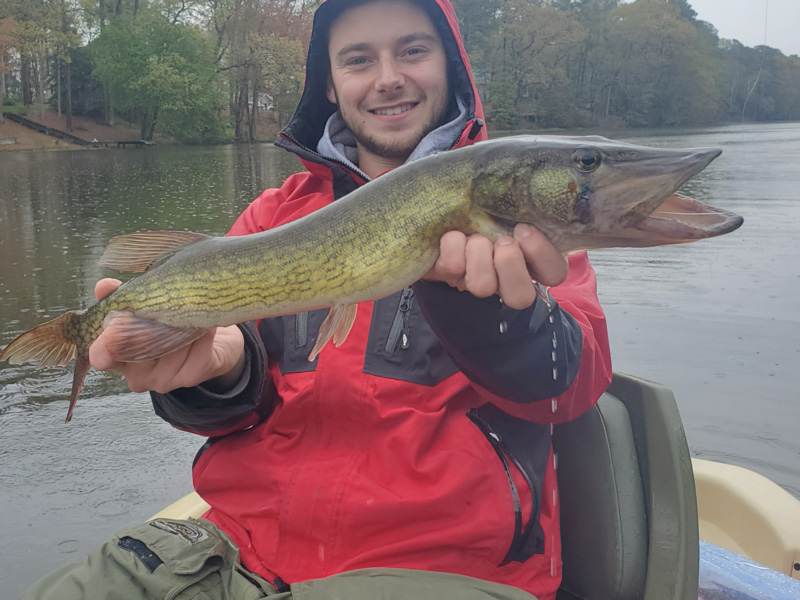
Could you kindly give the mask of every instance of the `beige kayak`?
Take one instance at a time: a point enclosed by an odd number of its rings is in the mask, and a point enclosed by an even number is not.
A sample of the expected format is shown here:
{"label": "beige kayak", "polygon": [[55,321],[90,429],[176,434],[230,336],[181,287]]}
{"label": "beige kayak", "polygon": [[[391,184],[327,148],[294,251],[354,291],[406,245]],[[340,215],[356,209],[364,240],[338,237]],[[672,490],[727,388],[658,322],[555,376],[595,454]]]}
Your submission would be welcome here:
{"label": "beige kayak", "polygon": [[713,461],[692,459],[696,487],[700,538],[723,548],[800,580],[800,501],[771,480],[749,469]]}

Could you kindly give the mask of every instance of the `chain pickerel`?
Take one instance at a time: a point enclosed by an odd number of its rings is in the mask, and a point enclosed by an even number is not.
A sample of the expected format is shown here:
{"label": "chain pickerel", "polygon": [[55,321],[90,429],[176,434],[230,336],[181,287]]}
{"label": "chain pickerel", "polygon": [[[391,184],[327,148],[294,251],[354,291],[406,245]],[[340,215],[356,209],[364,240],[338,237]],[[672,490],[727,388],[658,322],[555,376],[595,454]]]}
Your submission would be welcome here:
{"label": "chain pickerel", "polygon": [[76,359],[68,416],[69,421],[89,367],[88,349],[112,317],[124,333],[112,352],[122,361],[153,359],[188,344],[213,327],[330,306],[309,359],[313,360],[330,338],[339,346],[352,326],[356,303],[380,298],[404,288],[421,278],[437,260],[440,236],[450,230],[481,234],[493,240],[508,234],[516,222],[534,225],[562,252],[609,247],[643,247],[687,242],[732,232],[742,224],[743,218],[674,193],[721,153],[716,149],[658,149],[615,142],[601,137],[517,136],[488,141],[438,154],[399,167],[308,216],[266,232],[239,237],[216,237],[184,232],[145,232],[117,236],[110,241],[100,263],[116,270],[142,274],[124,283],[112,294],[84,311],[70,311],[19,336],[4,349],[0,358],[11,363],[36,362],[39,368],[63,366]]}

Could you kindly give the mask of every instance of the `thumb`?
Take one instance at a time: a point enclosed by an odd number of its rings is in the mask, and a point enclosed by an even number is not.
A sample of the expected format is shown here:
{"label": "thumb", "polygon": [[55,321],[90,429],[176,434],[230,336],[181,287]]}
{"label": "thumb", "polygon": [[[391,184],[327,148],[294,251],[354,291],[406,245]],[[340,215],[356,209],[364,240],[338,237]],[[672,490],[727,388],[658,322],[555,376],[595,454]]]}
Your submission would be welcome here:
{"label": "thumb", "polygon": [[106,297],[116,290],[120,286],[122,282],[119,280],[111,278],[104,278],[97,282],[94,289],[95,295],[98,301]]}

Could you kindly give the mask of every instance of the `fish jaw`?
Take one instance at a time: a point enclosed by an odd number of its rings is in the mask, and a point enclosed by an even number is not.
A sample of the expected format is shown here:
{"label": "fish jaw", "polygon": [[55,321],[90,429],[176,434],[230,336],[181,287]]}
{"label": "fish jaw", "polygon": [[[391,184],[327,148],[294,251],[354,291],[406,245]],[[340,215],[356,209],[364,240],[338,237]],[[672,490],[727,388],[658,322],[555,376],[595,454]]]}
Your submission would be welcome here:
{"label": "fish jaw", "polygon": [[622,148],[607,152],[599,169],[587,174],[581,186],[584,200],[589,205],[582,209],[589,215],[584,220],[599,232],[617,230],[635,226],[649,216],[690,179],[699,173],[721,154],[721,150],[711,148],[685,149],[660,149],[629,146],[630,150]]}
{"label": "fish jaw", "polygon": [[689,197],[677,193],[672,195],[652,213],[635,227],[634,231],[645,235],[652,243],[646,245],[655,245],[685,243],[726,234],[738,229],[744,221],[743,217],[729,211],[712,207]]}
{"label": "fish jaw", "polygon": [[593,249],[617,247],[650,247],[693,242],[702,239],[716,237],[737,230],[743,223],[743,217],[729,211],[712,207],[686,196],[677,193],[672,195],[647,217],[635,225],[603,232],[583,232],[572,235],[554,234],[554,244],[564,253]]}

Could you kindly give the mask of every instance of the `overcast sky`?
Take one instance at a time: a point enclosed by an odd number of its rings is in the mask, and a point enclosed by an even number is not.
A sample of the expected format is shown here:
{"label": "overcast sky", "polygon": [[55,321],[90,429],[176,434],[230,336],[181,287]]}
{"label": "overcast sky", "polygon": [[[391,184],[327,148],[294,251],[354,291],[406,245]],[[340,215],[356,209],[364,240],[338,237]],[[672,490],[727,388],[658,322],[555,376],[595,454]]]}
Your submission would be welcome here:
{"label": "overcast sky", "polygon": [[717,28],[720,37],[738,40],[746,46],[754,47],[764,44],[765,16],[767,16],[766,45],[781,50],[785,55],[800,54],[800,0],[688,0],[698,14],[697,18],[709,22]]}

